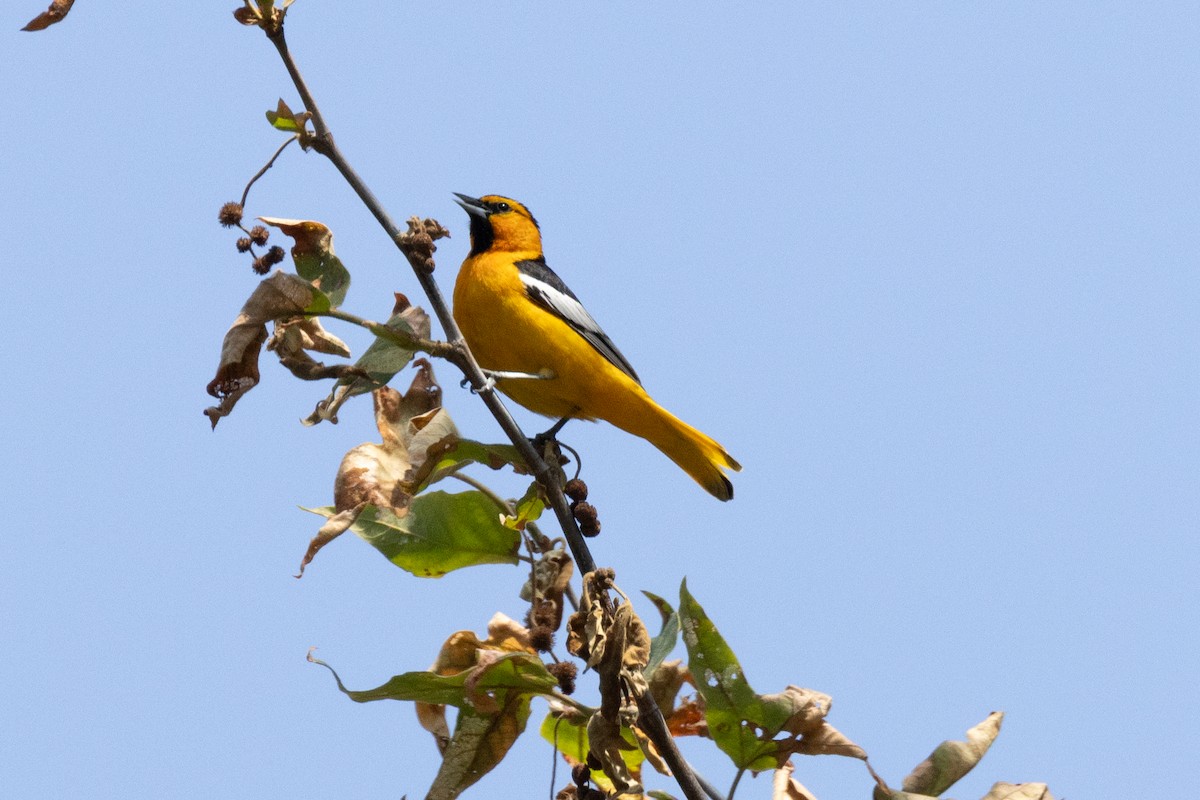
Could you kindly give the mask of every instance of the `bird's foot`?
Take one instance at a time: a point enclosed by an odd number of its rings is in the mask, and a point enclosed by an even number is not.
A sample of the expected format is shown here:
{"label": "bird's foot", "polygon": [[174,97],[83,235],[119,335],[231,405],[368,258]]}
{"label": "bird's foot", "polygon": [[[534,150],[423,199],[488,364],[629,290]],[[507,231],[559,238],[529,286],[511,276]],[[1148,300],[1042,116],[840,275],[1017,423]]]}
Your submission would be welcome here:
{"label": "bird's foot", "polygon": [[536,435],[530,440],[534,447],[541,453],[549,442],[557,442],[556,437],[558,433],[570,420],[572,416],[567,416],[560,419],[550,428],[546,431]]}

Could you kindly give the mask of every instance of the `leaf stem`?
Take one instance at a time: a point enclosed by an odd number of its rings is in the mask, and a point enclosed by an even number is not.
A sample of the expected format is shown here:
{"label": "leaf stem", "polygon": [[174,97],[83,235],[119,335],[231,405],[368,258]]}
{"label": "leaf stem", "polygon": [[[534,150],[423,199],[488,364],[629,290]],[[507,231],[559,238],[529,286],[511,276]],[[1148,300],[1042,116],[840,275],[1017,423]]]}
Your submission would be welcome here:
{"label": "leaf stem", "polygon": [[740,781],[746,770],[744,767],[738,769],[733,780],[730,788],[728,792],[726,800],[733,800],[735,792],[738,786]]}
{"label": "leaf stem", "polygon": [[239,204],[244,208],[247,201],[249,192],[254,183],[259,179],[270,169],[281,154],[290,144],[298,139],[300,135],[296,134],[288,138],[276,151],[268,161],[250,180],[245,188]]}

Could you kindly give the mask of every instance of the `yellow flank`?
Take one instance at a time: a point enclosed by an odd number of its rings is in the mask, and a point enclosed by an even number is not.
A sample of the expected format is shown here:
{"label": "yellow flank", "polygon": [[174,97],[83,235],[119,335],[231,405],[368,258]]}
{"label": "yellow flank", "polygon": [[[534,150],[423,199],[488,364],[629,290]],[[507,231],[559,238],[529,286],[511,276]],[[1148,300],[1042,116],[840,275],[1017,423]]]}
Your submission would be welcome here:
{"label": "yellow flank", "polygon": [[517,264],[542,260],[540,233],[535,221],[523,204],[493,194],[476,199],[459,195],[461,204],[471,217],[472,252],[463,263],[454,289],[454,316],[471,350],[483,369],[534,374],[548,370],[552,379],[501,378],[496,387],[518,403],[539,414],[557,418],[602,419],[653,444],[718,499],[731,500],[734,490],[722,469],[741,470],[740,466],[715,440],[678,419],[657,404],[633,378],[617,366],[573,326],[529,294]]}

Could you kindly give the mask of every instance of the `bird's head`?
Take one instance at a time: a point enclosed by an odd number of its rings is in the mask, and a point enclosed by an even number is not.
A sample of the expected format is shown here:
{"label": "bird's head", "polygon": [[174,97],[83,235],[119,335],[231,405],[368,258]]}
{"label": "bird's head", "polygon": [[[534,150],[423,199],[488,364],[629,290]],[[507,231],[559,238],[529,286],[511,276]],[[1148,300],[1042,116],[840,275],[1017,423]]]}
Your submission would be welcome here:
{"label": "bird's head", "polygon": [[536,252],[539,256],[542,251],[538,223],[524,205],[513,199],[497,195],[486,195],[477,199],[456,192],[457,201],[470,216],[471,255],[489,250],[507,252]]}

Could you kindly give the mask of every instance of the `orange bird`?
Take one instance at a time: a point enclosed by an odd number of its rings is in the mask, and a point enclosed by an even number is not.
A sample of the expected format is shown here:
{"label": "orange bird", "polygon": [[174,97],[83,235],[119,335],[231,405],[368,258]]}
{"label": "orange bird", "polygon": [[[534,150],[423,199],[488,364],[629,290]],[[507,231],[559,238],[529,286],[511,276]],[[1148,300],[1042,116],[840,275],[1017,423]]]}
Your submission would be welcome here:
{"label": "orange bird", "polygon": [[470,218],[471,249],[458,275],[454,291],[454,317],[479,364],[496,380],[496,387],[532,412],[560,419],[553,432],[570,418],[601,419],[650,442],[719,500],[731,500],[734,487],[722,471],[742,469],[718,442],[667,412],[647,394],[632,366],[574,294],[545,262],[538,223],[522,203],[495,194],[477,198],[455,193]]}

